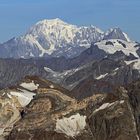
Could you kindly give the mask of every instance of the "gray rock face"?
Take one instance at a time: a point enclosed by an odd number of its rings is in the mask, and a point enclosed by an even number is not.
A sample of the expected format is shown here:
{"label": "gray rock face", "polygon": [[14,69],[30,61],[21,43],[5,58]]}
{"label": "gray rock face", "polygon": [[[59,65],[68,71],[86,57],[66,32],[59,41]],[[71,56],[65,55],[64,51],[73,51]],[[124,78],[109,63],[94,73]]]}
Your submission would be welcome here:
{"label": "gray rock face", "polygon": [[[33,75],[42,77],[43,78],[48,79],[68,89],[72,90],[72,95],[80,99],[87,97],[99,92],[106,93],[111,92],[114,88],[115,87],[121,85],[127,85],[133,81],[137,80],[140,76],[139,71],[139,69],[134,69],[134,67],[137,63],[137,59],[132,61],[133,62],[129,61],[125,62],[124,60],[127,60],[125,56],[123,61],[118,60],[116,61],[112,55],[111,57],[102,59],[103,60],[95,61],[91,62],[85,65],[73,69],[61,71],[54,71],[49,68],[49,66],[54,66],[55,69],[59,68],[60,64],[62,66],[61,68],[67,67],[65,66],[69,65],[66,63],[70,60],[63,61],[63,58],[55,59],[52,62],[52,59],[31,59],[27,60],[21,59],[17,60],[11,59],[1,59],[0,62],[0,87],[3,88],[9,86],[16,85],[20,80],[26,76],[33,76]],[[131,64],[126,64],[129,62]],[[62,64],[60,63],[58,62],[62,62]],[[53,65],[56,64],[58,65]]]}
{"label": "gray rock face", "polygon": [[[139,47],[138,43],[122,41],[123,40],[105,40],[97,43],[93,43],[90,48],[89,48],[83,52],[78,56],[74,58],[68,58],[63,57],[55,58],[56,57],[37,58],[26,60],[28,59],[0,59],[0,86],[1,88],[14,85],[24,77],[28,75],[33,75],[40,76],[51,81],[55,82],[68,89],[72,90],[73,95],[77,95],[75,97],[81,98],[86,97],[92,95],[98,91],[103,93],[110,92],[114,86],[126,85],[133,81],[138,79],[140,75],[139,72],[139,68],[135,68],[138,64],[135,62],[139,56]],[[100,89],[100,81],[103,86]],[[87,85],[88,81],[92,84]],[[88,92],[85,95],[84,92]],[[96,85],[93,84],[95,81]],[[131,63],[132,60],[132,64],[126,64]],[[77,94],[74,93],[77,92]],[[134,60],[134,65],[133,63]]]}
{"label": "gray rock face", "polygon": [[5,59],[0,59],[0,88],[3,88],[9,86],[15,85],[17,83],[26,76],[30,75],[31,76],[35,76],[33,75],[44,77],[48,76],[47,75],[47,73],[42,67],[38,66],[34,63],[31,63],[34,61],[25,60],[21,60],[7,59],[3,60]]}
{"label": "gray rock face", "polygon": [[88,70],[85,69],[78,71],[74,74],[68,77],[64,82],[67,86],[70,85],[75,81],[75,86],[73,83],[72,95],[79,99],[82,99],[86,97],[90,96],[99,92],[102,93],[112,93],[112,92],[116,87],[121,85],[124,86],[125,86],[134,81],[139,79],[140,78],[140,74],[138,69],[134,69],[134,65],[132,62],[129,66],[125,63],[120,61],[116,61],[105,59],[99,62],[95,62]]}
{"label": "gray rock face", "polygon": [[[69,59],[68,59],[64,57],[55,58],[51,58],[46,60],[47,62],[47,66],[53,70],[56,71],[60,71],[69,70],[75,68],[77,68],[88,63],[96,60],[100,60],[104,58],[107,58],[112,59],[117,61],[120,60],[131,60],[139,58],[139,48],[138,43],[131,42],[127,42],[122,40],[105,40],[97,43],[92,43],[90,48],[89,48],[82,52],[79,56]],[[109,45],[108,43],[109,41]],[[111,46],[110,44],[111,42]]]}
{"label": "gray rock face", "polygon": [[127,88],[128,92],[129,98],[130,103],[133,109],[131,110],[133,111],[136,123],[137,130],[139,137],[140,135],[140,93],[139,95],[140,87],[140,82],[138,81],[134,83],[129,85]]}
{"label": "gray rock face", "polygon": [[[98,140],[126,140],[138,140],[139,138],[135,120],[129,100],[128,96],[125,92],[124,89],[122,89],[115,93],[119,95],[120,100],[115,102],[111,103],[111,105],[104,104],[97,109],[93,111],[93,112],[88,121],[90,125],[91,130],[93,134],[93,139]],[[107,106],[109,107],[106,107]]]}
{"label": "gray rock face", "polygon": [[[110,93],[114,90],[113,89],[120,85],[125,86],[134,81],[140,78],[140,72],[139,63],[139,59],[134,59],[134,57],[128,57],[124,55],[123,56],[121,52],[122,57],[121,61],[118,56],[118,60],[115,53],[114,55],[116,56],[111,55],[110,56],[98,61],[94,61],[90,63],[75,69],[67,70],[63,72],[59,72],[51,71],[48,69],[45,70],[49,73],[47,78],[52,81],[57,83],[70,90],[71,90],[71,94],[78,99],[82,99],[86,97],[91,96],[99,92],[102,93]],[[130,61],[125,61],[125,60],[129,60]]]}

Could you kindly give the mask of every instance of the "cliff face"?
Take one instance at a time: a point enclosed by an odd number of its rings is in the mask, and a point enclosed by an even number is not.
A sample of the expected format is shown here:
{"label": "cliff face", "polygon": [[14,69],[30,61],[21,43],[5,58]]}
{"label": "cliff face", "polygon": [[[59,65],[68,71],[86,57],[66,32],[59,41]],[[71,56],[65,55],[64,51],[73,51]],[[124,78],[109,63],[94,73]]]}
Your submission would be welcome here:
{"label": "cliff face", "polygon": [[7,138],[9,140],[70,140],[138,140],[140,136],[139,119],[139,113],[140,107],[138,102],[140,99],[139,84],[135,84],[137,85],[137,91],[134,85],[130,86],[126,91],[124,88],[120,88],[112,94],[97,94],[91,97],[85,99],[81,101],[77,101],[77,100],[65,95],[65,91],[59,90],[54,87],[56,86],[51,86],[51,88],[39,87],[36,91],[36,95],[29,105],[27,105],[24,109],[22,113],[22,117],[14,126],[10,134]]}
{"label": "cliff face", "polygon": [[18,121],[20,118],[20,111],[19,111],[21,106],[20,105],[17,99],[18,98],[13,97],[8,94],[6,94],[3,90],[3,95],[0,95],[0,140],[4,137],[8,135],[9,135],[9,134],[13,127],[14,123]]}
{"label": "cliff face", "polygon": [[[35,96],[37,96],[38,92],[38,90],[43,89],[45,86],[45,89],[48,89],[55,88],[55,90],[60,92],[62,91],[66,93],[66,95],[68,91],[56,85],[49,81],[41,79],[37,77],[26,77],[25,79],[20,82],[17,86],[12,87],[0,91],[0,140],[4,138],[5,137],[7,137],[13,128],[13,125],[20,119],[24,116],[24,111],[25,109],[34,97]],[[37,105],[38,109],[43,109],[43,105],[41,100],[38,100]],[[46,101],[49,101],[42,98],[45,103],[49,105],[49,102]],[[47,110],[44,110],[45,112],[50,108],[44,108]],[[45,105],[44,107],[46,107]],[[34,108],[36,109],[36,107]],[[36,111],[38,110],[34,110]]]}
{"label": "cliff face", "polygon": [[134,115],[137,128],[138,134],[140,137],[140,82],[138,81],[133,84],[130,84],[127,88],[128,91],[129,101],[132,107],[132,110]]}
{"label": "cliff face", "polygon": [[121,89],[115,93],[119,95],[119,99],[109,104],[107,103],[102,104],[98,109],[94,110],[88,120],[89,124],[90,127],[93,135],[93,139],[98,140],[138,140],[139,138],[136,123],[134,115],[132,109],[131,105],[129,102],[129,98],[127,94],[124,92],[127,92],[123,89]]}

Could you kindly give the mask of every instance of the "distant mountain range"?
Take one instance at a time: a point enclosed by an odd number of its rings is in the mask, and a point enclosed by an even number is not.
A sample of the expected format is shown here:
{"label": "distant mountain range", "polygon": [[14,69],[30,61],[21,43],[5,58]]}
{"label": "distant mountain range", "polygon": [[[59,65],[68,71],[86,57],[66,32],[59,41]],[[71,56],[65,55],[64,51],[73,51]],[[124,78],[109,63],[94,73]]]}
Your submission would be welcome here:
{"label": "distant mountain range", "polygon": [[140,136],[140,52],[140,44],[129,39],[128,35],[119,28],[109,29],[106,33],[93,26],[87,27],[79,27],[66,23],[59,19],[55,19],[53,20],[44,20],[37,23],[24,35],[20,37],[12,39],[0,45],[0,129],[0,140],[41,140],[45,139],[50,140],[139,140]]}
{"label": "distant mountain range", "polygon": [[[12,39],[11,40],[0,45],[0,88],[5,88],[17,84],[20,80],[26,76],[38,76],[47,79],[60,85],[67,89],[71,90],[75,97],[79,99],[95,94],[97,92],[111,92],[113,87],[121,85],[126,85],[133,81],[139,79],[140,75],[140,66],[135,69],[133,67],[133,63],[139,62],[140,58],[140,44],[136,42],[130,40],[127,34],[123,32],[119,28],[109,29],[106,33],[97,28],[92,26],[88,27],[79,27],[66,23],[59,19],[55,19],[53,20],[44,20],[39,22],[32,27],[30,29],[24,36]],[[101,84],[106,86],[102,86],[102,88],[96,87],[91,83],[97,83],[96,86]],[[85,95],[84,93],[87,88],[92,90],[87,90]],[[83,86],[84,90],[80,91]],[[88,83],[88,87],[86,84],[83,83]]]}
{"label": "distant mountain range", "polygon": [[2,44],[0,44],[0,57],[3,58],[21,58],[42,57],[47,57],[51,56],[56,57],[64,56],[68,58],[71,58],[77,56],[82,52],[91,46],[91,43],[93,43],[104,40],[115,39],[120,39],[125,41],[130,42],[130,40],[127,34],[123,32],[120,28],[109,29],[108,31],[104,32],[100,30],[100,29],[93,26],[92,25],[88,27],[84,26],[78,27],[79,26],[69,24],[57,18],[58,19],[46,20],[40,21],[30,28],[25,35],[15,38],[13,38],[6,42]]}

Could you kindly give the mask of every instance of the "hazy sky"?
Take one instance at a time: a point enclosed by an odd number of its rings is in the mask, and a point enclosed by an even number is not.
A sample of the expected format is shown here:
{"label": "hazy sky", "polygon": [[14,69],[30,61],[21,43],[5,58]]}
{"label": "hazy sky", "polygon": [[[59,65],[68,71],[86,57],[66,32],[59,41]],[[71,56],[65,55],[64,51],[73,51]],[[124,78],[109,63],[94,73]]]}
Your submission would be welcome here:
{"label": "hazy sky", "polygon": [[100,28],[103,30],[107,30],[108,28],[115,27],[119,27],[129,34],[130,37],[135,40],[140,41],[140,0],[0,0],[0,41],[1,43],[13,37],[16,37],[20,35],[25,33],[29,28],[31,26],[38,21],[44,19],[56,18],[60,18],[65,21],[73,24],[82,25],[91,25],[91,24]]}

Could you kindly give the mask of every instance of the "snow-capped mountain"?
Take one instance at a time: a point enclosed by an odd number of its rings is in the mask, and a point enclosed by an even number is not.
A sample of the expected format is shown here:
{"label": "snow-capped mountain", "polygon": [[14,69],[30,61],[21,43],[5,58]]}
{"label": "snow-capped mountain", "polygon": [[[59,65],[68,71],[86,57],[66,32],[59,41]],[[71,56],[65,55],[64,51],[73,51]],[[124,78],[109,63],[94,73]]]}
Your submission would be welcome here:
{"label": "snow-capped mountain", "polygon": [[104,40],[100,42],[95,43],[94,45],[97,45],[99,49],[100,49],[107,53],[108,54],[113,54],[117,52],[118,51],[119,51],[123,52],[126,56],[133,55],[135,57],[139,58],[139,54],[138,52],[140,47],[137,43],[133,42],[127,42],[123,40],[117,39],[112,39],[110,40]]}
{"label": "snow-capped mountain", "polygon": [[35,57],[52,56],[57,57],[61,56],[70,57],[74,57],[78,55],[83,51],[88,48],[89,48],[92,42],[97,42],[103,39],[121,39],[126,41],[130,41],[129,40],[126,34],[125,34],[118,28],[113,29],[105,33],[99,29],[93,26],[88,26],[90,27],[83,26],[79,27],[74,25],[69,24],[57,18],[57,19],[48,20],[44,20],[40,21],[30,28],[25,35],[15,38],[12,39],[0,45],[0,57],[5,58],[13,57],[16,58],[26,58]]}
{"label": "snow-capped mountain", "polygon": [[128,42],[132,42],[131,41],[127,34],[123,32],[122,31],[120,28],[114,28],[112,29],[113,28],[109,29],[104,35],[104,39],[103,37],[104,40],[111,39],[121,39]]}

